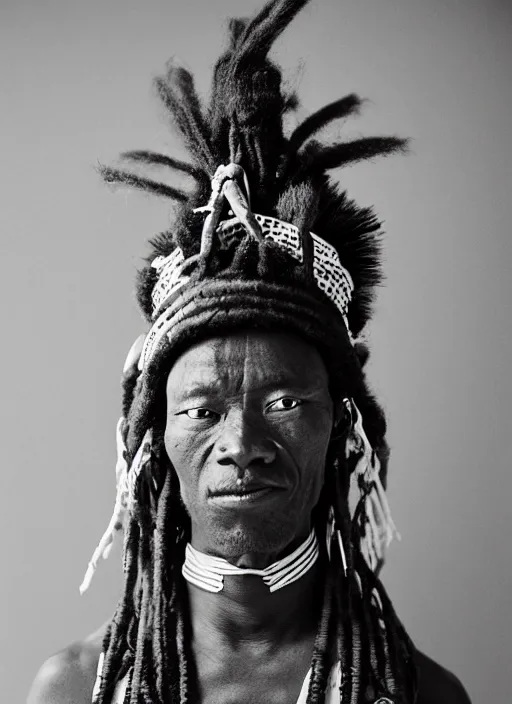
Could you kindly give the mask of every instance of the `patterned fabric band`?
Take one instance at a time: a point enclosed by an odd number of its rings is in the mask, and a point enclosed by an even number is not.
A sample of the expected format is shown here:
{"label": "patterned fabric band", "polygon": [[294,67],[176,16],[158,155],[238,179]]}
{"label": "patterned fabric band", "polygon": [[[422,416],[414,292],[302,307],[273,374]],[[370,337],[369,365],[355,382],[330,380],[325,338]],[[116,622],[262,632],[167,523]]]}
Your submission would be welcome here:
{"label": "patterned fabric band", "polygon": [[[166,306],[170,300],[191,278],[184,274],[189,265],[189,260],[185,259],[181,248],[177,247],[170,255],[157,257],[152,263],[158,274],[158,279],[152,293],[154,323],[147,336],[139,363],[139,369],[143,370],[152,357],[162,338],[170,333]],[[337,252],[334,247],[311,232],[313,247],[313,272],[317,286],[334,304],[340,313],[348,330],[347,314],[354,286],[350,273],[342,266]],[[304,255],[299,231],[295,226],[272,217],[254,214],[264,236],[272,240],[291,255],[298,263],[303,263]],[[237,217],[219,224],[218,235],[221,240],[227,240],[243,233],[243,227]]]}
{"label": "patterned fabric band", "polygon": [[225,575],[241,576],[246,575],[253,575],[260,576],[268,587],[270,592],[276,591],[294,582],[299,579],[310,570],[317,560],[319,555],[319,547],[315,532],[313,529],[307,539],[293,553],[264,569],[247,569],[234,566],[224,559],[211,556],[196,550],[190,543],[186,545],[185,560],[182,568],[182,572],[187,581],[206,591],[217,593],[223,589]]}

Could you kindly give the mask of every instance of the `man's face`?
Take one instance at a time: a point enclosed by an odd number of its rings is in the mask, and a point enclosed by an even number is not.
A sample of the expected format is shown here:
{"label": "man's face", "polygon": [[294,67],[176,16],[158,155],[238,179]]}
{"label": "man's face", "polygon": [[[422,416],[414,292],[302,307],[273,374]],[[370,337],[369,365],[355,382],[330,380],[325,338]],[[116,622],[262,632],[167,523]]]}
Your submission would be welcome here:
{"label": "man's face", "polygon": [[284,550],[306,538],[310,530],[311,512],[318,500],[323,483],[326,454],[333,421],[333,404],[329,393],[327,371],[317,350],[295,335],[251,331],[210,339],[188,349],[173,366],[167,381],[167,417],[164,446],[179,478],[182,499],[191,519],[193,547],[226,558],[239,565],[241,556],[251,554],[269,564]]}

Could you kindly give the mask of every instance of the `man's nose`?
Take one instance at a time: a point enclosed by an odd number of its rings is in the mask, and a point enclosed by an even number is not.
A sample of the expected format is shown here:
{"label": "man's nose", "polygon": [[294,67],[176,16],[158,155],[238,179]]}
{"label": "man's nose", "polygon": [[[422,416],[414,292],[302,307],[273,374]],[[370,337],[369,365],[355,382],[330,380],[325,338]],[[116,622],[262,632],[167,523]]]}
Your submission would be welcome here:
{"label": "man's nose", "polygon": [[276,445],[272,440],[262,419],[256,418],[252,415],[241,412],[234,414],[229,414],[225,421],[224,426],[215,446],[216,459],[219,464],[234,464],[240,469],[244,470],[252,464],[271,464],[276,457],[277,449]]}

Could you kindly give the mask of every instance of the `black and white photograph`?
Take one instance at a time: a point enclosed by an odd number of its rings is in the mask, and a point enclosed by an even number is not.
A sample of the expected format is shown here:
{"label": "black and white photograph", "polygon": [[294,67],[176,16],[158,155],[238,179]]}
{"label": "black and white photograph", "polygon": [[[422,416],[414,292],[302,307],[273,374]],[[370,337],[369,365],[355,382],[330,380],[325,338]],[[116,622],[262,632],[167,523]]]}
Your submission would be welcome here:
{"label": "black and white photograph", "polygon": [[0,11],[2,305],[3,355],[1,509],[3,553],[0,702],[8,704],[510,704],[512,651],[512,233],[512,3],[508,0],[54,0],[1,0]]}

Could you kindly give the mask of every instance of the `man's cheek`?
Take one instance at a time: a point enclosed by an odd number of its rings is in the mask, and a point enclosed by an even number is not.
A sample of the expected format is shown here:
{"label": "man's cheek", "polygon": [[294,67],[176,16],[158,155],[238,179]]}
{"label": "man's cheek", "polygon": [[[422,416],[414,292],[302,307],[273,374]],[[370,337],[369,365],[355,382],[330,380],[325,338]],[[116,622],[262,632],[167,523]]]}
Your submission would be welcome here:
{"label": "man's cheek", "polygon": [[170,462],[176,473],[178,479],[181,497],[187,508],[193,495],[192,490],[192,472],[191,470],[193,466],[187,458],[187,452],[185,452],[183,447],[178,439],[174,438],[170,442],[166,437],[165,445],[167,454]]}
{"label": "man's cheek", "polygon": [[318,447],[313,446],[313,452],[308,453],[308,458],[303,465],[303,481],[306,491],[306,500],[308,504],[315,505],[318,501],[325,477],[325,446],[322,444],[318,444]]}
{"label": "man's cheek", "polygon": [[171,429],[166,432],[165,439],[165,446],[167,454],[174,467],[178,470],[190,463],[194,447],[189,438],[175,431],[174,433]]}
{"label": "man's cheek", "polygon": [[179,454],[180,442],[179,438],[175,432],[167,425],[165,432],[164,439],[164,444],[167,455],[172,464],[176,466]]}
{"label": "man's cheek", "polygon": [[190,481],[190,477],[185,475],[181,476],[178,473],[181,500],[189,516],[194,517],[200,512],[200,508],[197,493],[197,489],[193,482]]}

